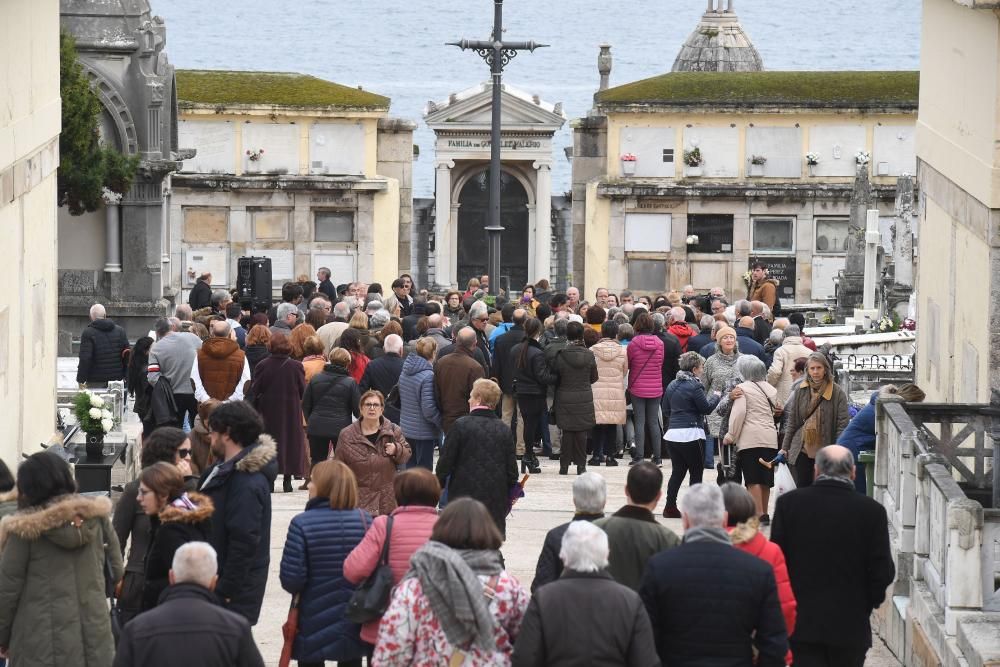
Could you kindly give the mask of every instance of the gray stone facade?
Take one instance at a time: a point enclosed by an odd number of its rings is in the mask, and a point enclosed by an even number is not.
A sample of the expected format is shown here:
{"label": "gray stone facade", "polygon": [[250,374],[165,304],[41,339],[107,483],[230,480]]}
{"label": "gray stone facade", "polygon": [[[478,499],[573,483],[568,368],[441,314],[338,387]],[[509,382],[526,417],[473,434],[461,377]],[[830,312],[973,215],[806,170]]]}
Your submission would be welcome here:
{"label": "gray stone facade", "polygon": [[59,269],[59,308],[60,354],[70,353],[69,341],[89,322],[88,309],[95,302],[105,303],[109,314],[134,337],[146,333],[151,318],[163,312],[161,277],[163,202],[163,178],[178,167],[183,156],[177,145],[177,107],[173,68],[165,54],[166,30],[161,18],[153,16],[147,0],[123,0],[112,3],[97,3],[84,0],[61,0],[61,25],[75,37],[80,61],[103,106],[102,138],[126,154],[142,156],[138,173],[130,190],[107,216],[107,251],[103,269]]}

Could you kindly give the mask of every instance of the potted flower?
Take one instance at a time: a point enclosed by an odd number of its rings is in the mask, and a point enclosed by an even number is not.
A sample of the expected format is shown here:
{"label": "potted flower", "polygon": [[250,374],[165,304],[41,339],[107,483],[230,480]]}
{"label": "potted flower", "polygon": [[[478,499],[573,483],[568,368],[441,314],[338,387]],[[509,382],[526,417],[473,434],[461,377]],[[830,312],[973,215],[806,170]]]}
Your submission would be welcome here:
{"label": "potted flower", "polygon": [[870,154],[866,151],[862,150],[858,150],[855,155],[856,164],[859,166],[864,166],[869,163],[871,158]]}
{"label": "potted flower", "polygon": [[263,160],[264,148],[259,148],[255,150],[247,150],[246,154],[248,162],[247,169],[248,172],[258,172],[261,170],[260,163]]}
{"label": "potted flower", "polygon": [[626,176],[631,176],[635,174],[637,158],[633,153],[626,153],[621,156],[622,173]]}
{"label": "potted flower", "polygon": [[750,159],[750,176],[762,176],[767,159],[764,155],[753,155]]}
{"label": "potted flower", "polygon": [[112,430],[115,425],[114,415],[108,408],[106,401],[99,396],[87,391],[80,391],[73,398],[73,411],[81,430],[85,432],[87,457],[96,459],[102,457],[104,435]]}
{"label": "potted flower", "polygon": [[702,167],[704,160],[699,147],[696,147],[691,150],[683,152],[683,160],[685,167],[685,175],[695,177],[701,176],[703,172]]}
{"label": "potted flower", "polygon": [[819,153],[815,152],[808,152],[805,157],[809,175],[812,176],[814,175],[814,168],[818,165],[820,161],[820,157]]}

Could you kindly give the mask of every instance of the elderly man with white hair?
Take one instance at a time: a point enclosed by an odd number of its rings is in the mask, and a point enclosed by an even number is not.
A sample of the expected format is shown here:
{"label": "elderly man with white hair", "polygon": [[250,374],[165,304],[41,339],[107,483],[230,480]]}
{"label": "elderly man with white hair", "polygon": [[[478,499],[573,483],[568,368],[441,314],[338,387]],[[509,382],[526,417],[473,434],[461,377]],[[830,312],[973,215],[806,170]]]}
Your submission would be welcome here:
{"label": "elderly man with white hair", "polygon": [[[362,395],[371,388],[382,393],[384,397],[388,397],[394,388],[398,385],[404,362],[402,354],[403,346],[402,338],[396,334],[386,335],[383,345],[383,355],[374,359],[367,365],[359,385],[359,390]],[[399,403],[386,401],[383,416],[389,421],[398,425],[400,417]]]}
{"label": "elderly man with white hair", "polygon": [[94,304],[90,309],[90,324],[81,334],[77,380],[81,388],[106,387],[108,382],[124,379],[127,367],[126,359],[122,352],[130,347],[124,329],[107,318],[104,306],[100,304]]}
{"label": "elderly man with white hair", "polygon": [[725,527],[727,519],[722,492],[715,483],[693,485],[679,501],[685,535],[679,547],[654,555],[648,562],[639,592],[649,615],[661,661],[674,667],[693,667],[705,665],[784,667],[788,644],[785,622],[781,612],[775,578],[770,564],[733,547]]}
{"label": "elderly man with white hair", "polygon": [[553,667],[583,665],[620,666],[652,666],[658,664],[651,623],[638,594],[613,580],[606,570],[609,552],[607,534],[587,521],[574,521],[567,528],[561,542],[560,557],[565,568],[560,579],[535,590],[520,627],[512,658],[513,667]]}
{"label": "elderly man with white hair", "polygon": [[328,356],[333,347],[337,346],[341,335],[349,326],[348,322],[352,314],[352,305],[345,299],[335,304],[333,308],[333,321],[329,322],[318,329],[317,333],[324,345],[324,356]]}
{"label": "elderly man with white hair", "polygon": [[136,665],[151,667],[182,665],[230,665],[242,667],[264,667],[263,659],[253,639],[248,621],[242,616],[219,606],[213,593],[217,580],[217,558],[215,550],[206,542],[190,542],[179,547],[175,553],[169,575],[170,586],[161,596],[157,606],[132,620],[123,628],[113,667],[129,667]]}
{"label": "elderly man with white hair", "polygon": [[863,667],[872,636],[869,619],[872,611],[880,606],[885,599],[887,588],[895,579],[895,569],[890,548],[887,512],[880,503],[855,490],[853,480],[856,473],[853,452],[840,445],[829,445],[818,450],[815,460],[815,480],[812,485],[784,494],[777,499],[770,539],[783,550],[798,605],[796,624],[790,644],[797,664]]}
{"label": "elderly man with white hair", "polygon": [[292,303],[284,302],[277,306],[276,313],[276,319],[274,323],[270,328],[272,336],[279,333],[286,336],[290,336],[293,328],[297,325],[299,314],[299,310],[297,305]]}
{"label": "elderly man with white hair", "polygon": [[531,590],[533,594],[542,586],[558,579],[564,568],[559,556],[564,534],[574,521],[582,521],[591,522],[604,517],[607,493],[607,483],[603,476],[593,472],[586,472],[575,479],[572,489],[575,512],[572,520],[550,530],[546,535],[536,567],[535,577],[531,585]]}

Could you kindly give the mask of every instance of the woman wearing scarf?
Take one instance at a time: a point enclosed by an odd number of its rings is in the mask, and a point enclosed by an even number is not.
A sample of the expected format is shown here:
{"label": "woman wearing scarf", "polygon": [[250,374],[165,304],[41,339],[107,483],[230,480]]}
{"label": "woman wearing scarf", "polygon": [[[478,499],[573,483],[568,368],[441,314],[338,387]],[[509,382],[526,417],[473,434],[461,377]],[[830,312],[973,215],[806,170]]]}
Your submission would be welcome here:
{"label": "woman wearing scarf", "polygon": [[210,523],[214,508],[210,497],[194,492],[185,492],[184,477],[177,465],[161,461],[143,469],[139,477],[138,499],[142,509],[150,518],[151,535],[149,548],[146,554],[142,606],[143,612],[156,606],[160,595],[168,586],[168,576],[176,550],[187,542],[196,541],[209,542]]}
{"label": "woman wearing scarf", "polygon": [[499,550],[503,539],[484,505],[470,498],[459,498],[449,503],[435,525],[429,542],[411,556],[409,573],[395,589],[390,605],[382,619],[372,664],[399,666],[456,664],[464,667],[510,665],[513,646],[529,601],[529,594],[514,577],[504,570]]}
{"label": "woman wearing scarf", "polygon": [[805,379],[790,398],[786,407],[787,421],[782,445],[799,488],[810,486],[813,480],[814,462],[816,454],[821,448],[834,443],[850,421],[846,394],[833,380],[832,368],[828,359],[823,353],[815,352],[808,356]]}
{"label": "woman wearing scarf", "polygon": [[[724,325],[716,333],[716,351],[706,359],[701,380],[707,392],[724,393],[732,380],[737,384],[742,381],[736,368],[736,362],[740,355],[735,329]],[[722,429],[723,415],[720,410],[716,410],[707,417],[708,429],[705,444],[705,468],[712,468],[714,464],[714,448]]]}

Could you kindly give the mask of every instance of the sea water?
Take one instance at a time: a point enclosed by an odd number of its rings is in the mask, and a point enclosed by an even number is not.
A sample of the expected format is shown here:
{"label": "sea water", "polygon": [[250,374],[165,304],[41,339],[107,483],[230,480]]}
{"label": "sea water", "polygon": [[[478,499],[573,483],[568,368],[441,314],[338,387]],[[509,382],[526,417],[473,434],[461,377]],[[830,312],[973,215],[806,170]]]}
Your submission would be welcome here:
{"label": "sea water", "polygon": [[[421,152],[414,164],[414,197],[433,195],[433,133],[421,122],[426,103],[489,80],[489,69],[477,54],[444,44],[461,38],[488,39],[494,18],[491,0],[284,0],[151,0],[153,11],[166,19],[168,55],[177,68],[235,69],[302,72],[391,97],[391,116],[413,120],[419,125],[413,137]],[[596,66],[599,43],[610,42],[613,56],[612,86],[669,72],[676,54],[706,8],[706,0],[505,0],[504,5],[505,39],[546,43],[551,47],[517,55],[506,68],[505,81],[548,102],[562,102],[568,120],[586,115],[599,82]],[[841,70],[914,69],[919,68],[920,0],[826,0],[740,0],[733,5],[768,70]],[[570,189],[570,166],[563,149],[573,144],[567,123],[554,140],[553,195]]]}

